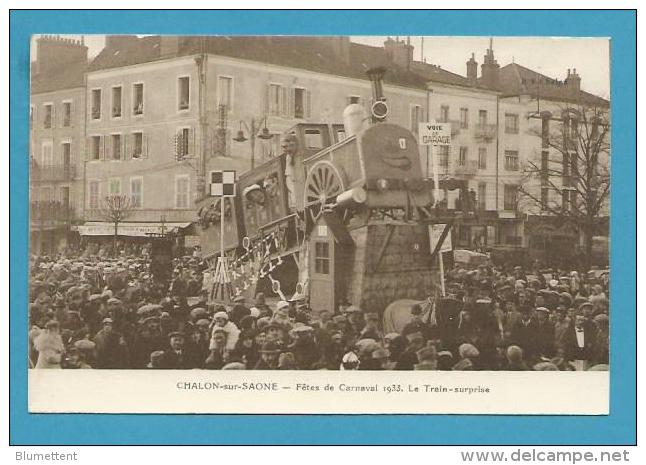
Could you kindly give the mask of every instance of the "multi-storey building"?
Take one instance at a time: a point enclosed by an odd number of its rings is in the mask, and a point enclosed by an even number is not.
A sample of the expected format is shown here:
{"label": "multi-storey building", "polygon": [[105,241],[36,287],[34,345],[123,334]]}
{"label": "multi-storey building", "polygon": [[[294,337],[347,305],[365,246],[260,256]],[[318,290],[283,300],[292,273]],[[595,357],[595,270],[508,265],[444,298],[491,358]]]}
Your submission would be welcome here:
{"label": "multi-storey building", "polygon": [[[541,139],[534,134],[543,119],[536,116],[549,105],[558,107],[574,101],[608,106],[609,102],[581,91],[579,76],[568,77],[568,86],[515,64],[499,67],[490,43],[479,74],[475,55],[466,62],[466,77],[443,69],[439,66],[413,60],[413,47],[406,41],[389,38],[381,48],[351,42],[348,37],[247,37],[107,36],[105,47],[88,67],[81,108],[85,124],[83,156],[76,168],[84,180],[81,215],[91,227],[80,228],[82,234],[112,235],[105,218],[104,199],[109,194],[125,194],[133,207],[119,234],[144,235],[161,227],[187,227],[196,219],[195,202],[205,195],[206,180],[213,169],[234,169],[241,173],[273,157],[280,149],[280,134],[298,122],[340,122],[343,109],[350,103],[371,104],[371,87],[365,71],[376,66],[386,66],[384,91],[390,105],[389,120],[417,132],[418,123],[432,119],[452,124],[452,146],[420,149],[422,164],[429,178],[434,176],[430,154],[434,153],[441,178],[453,177],[466,180],[476,200],[475,217],[462,220],[456,225],[454,240],[462,247],[527,247],[531,243],[525,227],[530,220],[531,206],[520,204],[519,189],[527,183],[524,172],[527,160],[541,152]],[[458,206],[457,192],[444,192],[448,208]],[[311,143],[316,146],[317,138],[313,135]]]}
{"label": "multi-storey building", "polygon": [[85,95],[84,74],[87,64],[87,47],[80,41],[52,36],[43,36],[36,40],[37,58],[32,67],[30,109],[30,243],[33,253],[52,253],[60,250],[66,246],[73,224],[82,219],[83,187],[82,155],[84,146]]}

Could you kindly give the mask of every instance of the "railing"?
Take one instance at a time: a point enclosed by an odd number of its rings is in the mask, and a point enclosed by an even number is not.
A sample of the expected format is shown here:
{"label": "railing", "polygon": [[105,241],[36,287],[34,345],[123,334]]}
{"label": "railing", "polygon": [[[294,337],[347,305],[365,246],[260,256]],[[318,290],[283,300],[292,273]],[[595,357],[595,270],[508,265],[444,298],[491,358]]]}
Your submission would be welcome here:
{"label": "railing", "polygon": [[57,201],[35,201],[30,203],[30,220],[32,227],[36,227],[60,225],[68,223],[75,219],[75,213],[74,208],[67,204]]}
{"label": "railing", "polygon": [[467,160],[464,165],[460,165],[458,161],[455,167],[455,172],[454,170],[456,176],[475,176],[478,171],[478,164],[477,160]]}
{"label": "railing", "polygon": [[[193,222],[198,220],[197,209],[141,209],[133,208],[125,220],[129,222],[160,222],[163,216],[165,222]],[[86,209],[84,221],[106,221],[106,210],[100,209]]]}
{"label": "railing", "polygon": [[497,131],[497,124],[477,124],[474,129],[474,136],[478,141],[491,142],[496,137]]}
{"label": "railing", "polygon": [[44,166],[32,165],[31,177],[32,181],[66,181],[74,179],[76,176],[76,166],[72,165],[56,165]]}

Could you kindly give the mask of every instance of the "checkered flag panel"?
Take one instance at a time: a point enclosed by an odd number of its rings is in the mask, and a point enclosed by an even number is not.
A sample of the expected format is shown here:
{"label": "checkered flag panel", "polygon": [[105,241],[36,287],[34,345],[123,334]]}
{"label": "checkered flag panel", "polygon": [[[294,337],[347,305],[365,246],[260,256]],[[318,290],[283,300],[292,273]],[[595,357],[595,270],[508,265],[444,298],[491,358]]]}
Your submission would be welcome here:
{"label": "checkered flag panel", "polygon": [[231,170],[225,170],[223,171],[214,171],[211,173],[210,192],[210,196],[223,197],[235,197],[235,171]]}

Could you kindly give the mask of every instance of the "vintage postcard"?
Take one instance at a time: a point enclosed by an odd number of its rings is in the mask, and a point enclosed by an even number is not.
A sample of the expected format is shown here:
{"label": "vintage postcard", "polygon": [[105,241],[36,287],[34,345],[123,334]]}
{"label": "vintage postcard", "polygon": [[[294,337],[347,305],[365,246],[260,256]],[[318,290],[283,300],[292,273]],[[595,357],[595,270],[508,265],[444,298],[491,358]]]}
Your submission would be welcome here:
{"label": "vintage postcard", "polygon": [[608,414],[609,403],[610,40],[548,37],[33,35],[31,49],[29,291],[29,408],[31,412],[175,413],[357,413]]}

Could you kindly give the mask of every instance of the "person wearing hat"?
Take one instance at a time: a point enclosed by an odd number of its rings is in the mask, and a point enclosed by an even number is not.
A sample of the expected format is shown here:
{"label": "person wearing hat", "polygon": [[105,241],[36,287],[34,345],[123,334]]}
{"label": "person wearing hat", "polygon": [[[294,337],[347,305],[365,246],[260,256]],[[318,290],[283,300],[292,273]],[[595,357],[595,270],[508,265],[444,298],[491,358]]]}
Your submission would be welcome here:
{"label": "person wearing hat", "polygon": [[165,350],[159,361],[159,367],[163,369],[191,369],[201,366],[201,363],[196,359],[195,355],[186,344],[186,335],[182,332],[173,332],[169,334],[169,349]]}
{"label": "person wearing hat", "polygon": [[582,310],[578,310],[574,318],[574,323],[571,328],[567,337],[565,350],[567,359],[575,365],[577,371],[584,371],[594,358],[597,350],[596,343],[597,330],[593,323],[586,320]]}
{"label": "person wearing hat", "polygon": [[373,339],[378,341],[382,339],[383,335],[379,328],[379,314],[376,312],[366,312],[364,317],[365,319],[365,326],[362,330],[359,335],[359,339]]}
{"label": "person wearing hat", "polygon": [[554,355],[555,341],[555,328],[554,324],[550,319],[550,315],[551,313],[549,309],[541,306],[536,308],[535,312],[536,318],[536,342],[537,356],[540,356],[550,358]]}
{"label": "person wearing hat", "polygon": [[597,315],[593,319],[593,323],[596,325],[597,329],[595,345],[592,363],[595,364],[609,364],[609,320],[608,315],[602,313]]}
{"label": "person wearing hat", "polygon": [[260,354],[260,358],[256,365],[253,369],[260,370],[275,370],[279,368],[279,358],[282,351],[281,347],[277,343],[273,341],[267,341],[262,347],[259,352]]}
{"label": "person wearing hat", "polygon": [[251,313],[250,309],[245,305],[245,297],[241,295],[235,297],[233,301],[234,305],[232,309],[229,314],[229,320],[239,328],[240,328],[240,320],[244,317],[250,315]]}
{"label": "person wearing hat", "polygon": [[45,329],[38,334],[34,341],[34,348],[38,354],[37,360],[35,368],[40,369],[60,369],[65,349],[62,338],[60,334],[60,326],[57,320],[50,320],[45,324]]}
{"label": "person wearing hat", "polygon": [[507,360],[507,364],[504,369],[508,371],[528,371],[529,367],[527,365],[524,360],[524,352],[521,347],[516,345],[512,345],[507,348],[506,356]]}
{"label": "person wearing hat", "polygon": [[221,310],[216,312],[213,316],[213,332],[217,328],[222,328],[226,335],[226,348],[228,352],[234,349],[237,342],[240,334],[240,330],[233,322],[229,321],[229,316],[226,312]]}
{"label": "person wearing hat", "polygon": [[437,370],[437,349],[433,346],[427,346],[417,351],[417,357],[420,362],[414,365],[414,370]]}
{"label": "person wearing hat", "polygon": [[257,318],[268,317],[272,317],[273,313],[270,307],[266,303],[265,297],[264,293],[260,292],[256,294],[254,304],[254,308],[258,309],[258,314]]}
{"label": "person wearing hat", "polygon": [[242,330],[234,350],[229,353],[228,361],[235,360],[242,362],[251,369],[257,362],[259,357],[258,350],[259,347],[256,342],[256,331],[252,329]]}
{"label": "person wearing hat", "polygon": [[408,344],[406,348],[402,353],[398,359],[395,366],[395,370],[404,370],[409,371],[414,370],[414,367],[419,361],[417,357],[417,351],[424,347],[425,343],[424,335],[420,331],[407,334],[406,337]]}
{"label": "person wearing hat", "polygon": [[114,330],[113,325],[115,321],[108,317],[103,319],[102,324],[102,328],[94,337],[94,341],[96,345],[97,360],[96,361],[96,368],[103,369],[123,369],[128,368],[128,356],[126,343],[120,333]]}
{"label": "person wearing hat", "polygon": [[524,305],[521,309],[521,316],[511,330],[511,342],[514,344],[519,346],[523,350],[525,358],[529,360],[536,356],[538,351],[538,324],[536,319],[533,315],[532,308]]}
{"label": "person wearing hat", "polygon": [[303,325],[294,328],[292,332],[295,338],[294,342],[288,345],[288,349],[293,355],[297,368],[303,370],[309,370],[315,362],[319,360],[320,356],[320,349],[313,337],[313,328],[307,325]]}
{"label": "person wearing hat", "polygon": [[209,354],[204,363],[204,367],[208,369],[221,369],[228,359],[230,351],[227,347],[227,334],[224,328],[218,326],[214,326],[209,344]]}
{"label": "person wearing hat", "polygon": [[149,356],[152,352],[166,349],[168,345],[168,338],[162,334],[160,323],[160,318],[155,316],[150,316],[143,319],[140,324],[136,329],[135,334],[130,345],[131,348],[130,361],[132,368],[145,368],[149,362]]}

